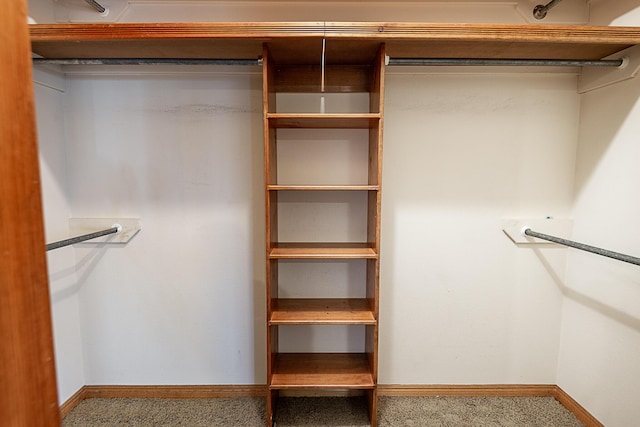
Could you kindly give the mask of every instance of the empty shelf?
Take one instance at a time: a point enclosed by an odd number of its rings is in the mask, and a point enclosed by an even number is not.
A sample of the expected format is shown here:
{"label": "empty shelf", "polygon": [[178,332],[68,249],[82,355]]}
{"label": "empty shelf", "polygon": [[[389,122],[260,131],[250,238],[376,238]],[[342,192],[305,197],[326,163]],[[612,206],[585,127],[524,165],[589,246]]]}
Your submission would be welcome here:
{"label": "empty shelf", "polygon": [[345,324],[376,325],[376,320],[368,299],[336,299],[277,299],[274,304],[269,323],[271,325],[316,324]]}
{"label": "empty shelf", "polygon": [[367,243],[274,243],[268,254],[270,259],[307,259],[311,258],[320,259],[353,258],[358,259],[362,258],[369,259],[376,259],[378,255],[375,250]]}
{"label": "empty shelf", "polygon": [[270,387],[272,389],[280,389],[307,388],[370,389],[375,387],[373,377],[367,355],[362,353],[282,353],[277,355],[276,361]]}

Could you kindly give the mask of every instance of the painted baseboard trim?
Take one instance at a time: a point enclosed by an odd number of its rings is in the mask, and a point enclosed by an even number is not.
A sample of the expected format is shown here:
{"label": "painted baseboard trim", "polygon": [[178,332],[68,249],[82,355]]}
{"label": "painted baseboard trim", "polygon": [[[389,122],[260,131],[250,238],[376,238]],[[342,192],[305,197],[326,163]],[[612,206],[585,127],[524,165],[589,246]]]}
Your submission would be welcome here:
{"label": "painted baseboard trim", "polygon": [[[401,397],[435,397],[439,396],[460,397],[553,397],[568,410],[574,414],[587,427],[605,427],[598,420],[568,394],[558,386],[553,384],[542,384],[450,385],[402,385],[378,384],[378,396]],[[135,385],[131,386],[119,385],[86,385],[79,390],[64,403],[60,407],[61,418],[65,417],[79,404],[85,399],[96,398],[189,398],[193,399],[202,398],[266,397],[267,391],[266,385],[181,385],[155,386]],[[339,397],[346,395],[338,393]]]}

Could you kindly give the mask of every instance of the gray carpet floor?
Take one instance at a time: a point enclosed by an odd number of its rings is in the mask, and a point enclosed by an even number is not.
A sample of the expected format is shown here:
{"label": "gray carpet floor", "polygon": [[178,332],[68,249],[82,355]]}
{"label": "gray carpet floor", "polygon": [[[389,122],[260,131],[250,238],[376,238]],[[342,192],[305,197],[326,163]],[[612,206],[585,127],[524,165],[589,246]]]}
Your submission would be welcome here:
{"label": "gray carpet floor", "polygon": [[[458,427],[462,426],[503,427],[575,427],[584,426],[573,415],[554,399],[550,397],[518,398],[500,398],[478,397],[459,398],[449,397],[379,397],[378,404],[379,427],[419,426],[424,427]],[[62,427],[151,426],[183,426],[187,427],[212,426],[224,426],[263,427],[265,423],[265,398],[203,399],[119,399],[88,399],[80,403],[63,421]],[[288,397],[279,399],[276,421],[276,427],[319,427],[323,426],[362,427],[369,425],[365,400],[359,397],[313,397]]]}

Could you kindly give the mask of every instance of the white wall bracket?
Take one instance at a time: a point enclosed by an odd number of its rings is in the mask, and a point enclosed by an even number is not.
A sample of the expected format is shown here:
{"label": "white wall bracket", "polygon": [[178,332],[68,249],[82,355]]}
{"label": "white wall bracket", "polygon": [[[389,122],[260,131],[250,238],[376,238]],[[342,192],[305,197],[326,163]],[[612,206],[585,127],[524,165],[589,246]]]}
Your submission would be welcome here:
{"label": "white wall bracket", "polygon": [[603,59],[623,59],[624,61],[620,67],[613,68],[605,67],[583,68],[578,83],[578,93],[584,93],[620,82],[631,79],[637,76],[640,71],[640,45],[636,45],[619,52]]}
{"label": "white wall bracket", "polygon": [[529,228],[533,230],[547,234],[553,235],[570,236],[572,229],[572,220],[568,219],[556,219],[552,217],[544,218],[520,219],[503,219],[503,231],[512,242],[516,244],[552,245],[553,243],[540,239],[528,236],[523,233],[524,228]]}
{"label": "white wall bracket", "polygon": [[97,243],[112,244],[124,244],[129,242],[141,229],[139,218],[69,218],[69,230],[71,235],[81,235],[90,233],[99,230],[108,229],[114,226],[114,224],[119,224],[123,229],[116,234],[108,235],[77,244],[93,244]]}

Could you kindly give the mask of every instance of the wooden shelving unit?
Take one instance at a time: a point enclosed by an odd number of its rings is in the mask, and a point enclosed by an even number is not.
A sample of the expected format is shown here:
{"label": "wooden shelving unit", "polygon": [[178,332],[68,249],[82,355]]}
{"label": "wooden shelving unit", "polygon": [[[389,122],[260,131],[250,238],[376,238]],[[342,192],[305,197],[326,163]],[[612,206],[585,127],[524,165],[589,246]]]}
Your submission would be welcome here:
{"label": "wooden shelving unit", "polygon": [[[266,44],[263,56],[263,85],[264,103],[267,260],[268,341],[268,385],[267,426],[273,425],[279,393],[283,390],[354,389],[363,391],[368,399],[371,425],[376,425],[377,397],[379,253],[383,111],[384,45],[379,44],[376,53],[366,61],[344,64],[340,59],[327,55],[325,73],[318,73],[321,56],[316,57],[315,63],[281,63],[271,57],[270,44]],[[367,182],[355,184],[351,182],[336,185],[318,184],[307,185],[294,183],[280,184],[278,180],[278,130],[291,128],[308,130],[327,129],[342,130],[363,129],[368,131],[368,148],[361,161],[367,165]],[[279,241],[279,194],[289,191],[325,192],[364,192],[368,197],[360,199],[366,201],[366,240],[338,242],[299,242]],[[360,259],[367,264],[365,279],[359,285],[365,298],[279,298],[279,282],[278,271],[281,261],[310,260]],[[364,334],[364,348],[359,352],[342,352],[285,353],[280,351],[279,327],[289,325],[360,325]],[[277,108],[277,97],[284,93],[318,93],[323,92],[346,94],[364,91],[368,96],[368,112],[330,113],[322,111],[315,113],[280,113]]]}

